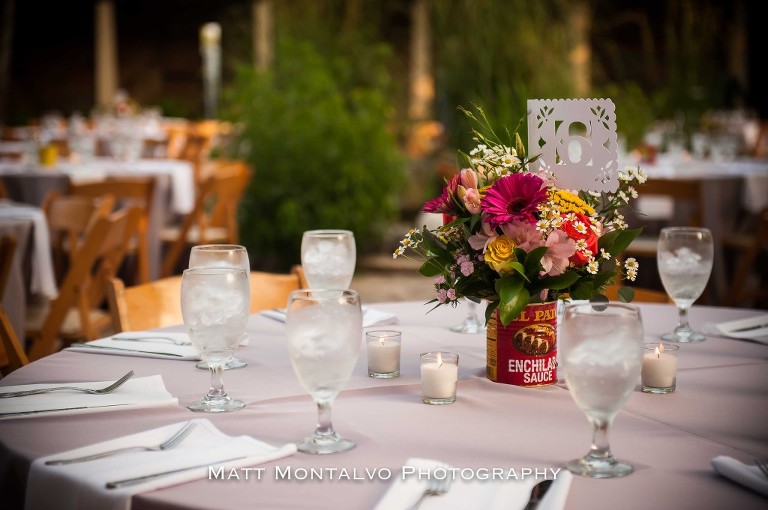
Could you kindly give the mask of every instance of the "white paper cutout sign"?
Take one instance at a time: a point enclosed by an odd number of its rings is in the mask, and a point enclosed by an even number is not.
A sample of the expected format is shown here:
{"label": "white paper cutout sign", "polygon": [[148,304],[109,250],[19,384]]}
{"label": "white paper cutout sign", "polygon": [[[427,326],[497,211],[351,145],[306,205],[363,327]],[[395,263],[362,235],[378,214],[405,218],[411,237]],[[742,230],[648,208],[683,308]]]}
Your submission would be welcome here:
{"label": "white paper cutout sign", "polygon": [[561,188],[573,190],[614,191],[618,186],[617,174],[618,160],[615,107],[611,99],[568,99],[546,100],[535,99],[527,101],[528,113],[528,152],[530,156],[541,154],[540,158],[531,164],[532,170],[546,170],[554,173]]}

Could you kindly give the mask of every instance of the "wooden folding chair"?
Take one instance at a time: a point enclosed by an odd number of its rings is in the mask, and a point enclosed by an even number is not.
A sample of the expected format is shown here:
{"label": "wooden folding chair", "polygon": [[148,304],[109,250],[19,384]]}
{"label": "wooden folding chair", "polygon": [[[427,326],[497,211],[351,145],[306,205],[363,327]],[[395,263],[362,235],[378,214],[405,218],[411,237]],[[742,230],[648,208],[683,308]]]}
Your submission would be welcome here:
{"label": "wooden folding chair", "polygon": [[[700,227],[702,222],[702,212],[705,205],[703,201],[700,181],[696,179],[684,180],[649,179],[643,184],[638,186],[638,191],[642,198],[657,197],[666,197],[673,201],[675,209],[675,216],[673,220],[677,226]],[[657,252],[658,235],[644,233],[633,241],[623,254],[623,257],[643,256],[648,257],[655,257]]]}
{"label": "wooden folding chair", "polygon": [[48,224],[50,232],[52,255],[57,281],[62,280],[78,251],[82,237],[89,227],[100,217],[105,217],[111,213],[115,201],[112,195],[104,195],[97,198],[62,195],[59,191],[55,191],[47,195],[43,208]]}
{"label": "wooden folding chair", "polygon": [[155,177],[109,177],[106,181],[75,184],[70,185],[69,195],[91,197],[96,198],[108,195],[114,196],[117,207],[138,206],[142,211],[142,216],[139,225],[135,246],[131,246],[130,251],[136,253],[138,261],[138,274],[137,281],[144,284],[150,280],[149,267],[149,249],[148,228],[156,182]]}
{"label": "wooden folding chair", "polygon": [[239,244],[239,231],[237,219],[237,208],[250,179],[251,171],[243,161],[227,161],[220,163],[213,174],[206,178],[198,188],[194,208],[184,219],[180,228],[167,228],[163,230],[161,237],[169,246],[161,271],[162,276],[172,275],[185,248],[190,245],[216,243]]}
{"label": "wooden folding chair", "polygon": [[7,375],[11,372],[29,363],[29,360],[24,351],[19,341],[7,315],[1,304],[0,307],[0,371],[3,375]]}
{"label": "wooden folding chair", "polygon": [[[21,345],[18,340],[12,325],[2,305],[0,303],[0,371],[5,375],[29,362]],[[16,239],[12,236],[2,236],[0,239],[0,302],[2,300],[12,266],[16,248]]]}
{"label": "wooden folding chair", "polygon": [[17,242],[15,236],[2,236],[0,239],[0,301],[2,301],[11,270],[16,249]]}
{"label": "wooden folding chair", "polygon": [[106,282],[114,277],[126,253],[130,240],[136,233],[141,215],[140,208],[131,207],[98,219],[86,233],[82,244],[59,290],[59,294],[50,304],[50,309],[41,327],[34,329],[28,326],[28,335],[32,342],[29,352],[30,359],[34,360],[55,352],[57,345],[57,339],[61,338],[65,341],[73,336],[90,340],[102,336],[107,330],[112,328],[111,316],[107,313],[93,314],[97,307],[102,304],[106,296]]}
{"label": "wooden folding chair", "polygon": [[750,235],[730,236],[725,240],[725,245],[738,253],[733,279],[725,299],[725,306],[737,306],[756,301],[753,305],[765,307],[768,302],[768,290],[763,284],[762,278],[754,285],[750,285],[748,281],[752,273],[760,275],[766,259],[764,255],[761,259],[760,255],[768,252],[768,208],[761,211],[755,218],[754,230]]}
{"label": "wooden folding chair", "polygon": [[[176,325],[183,323],[180,302],[181,276],[171,276],[148,283],[126,288],[120,278],[113,278],[108,282],[107,291],[115,327],[121,331],[138,331]],[[250,273],[250,313],[257,313],[263,310],[285,307],[289,296],[292,291],[302,288],[302,274],[300,266],[295,266],[289,275],[254,271]]]}

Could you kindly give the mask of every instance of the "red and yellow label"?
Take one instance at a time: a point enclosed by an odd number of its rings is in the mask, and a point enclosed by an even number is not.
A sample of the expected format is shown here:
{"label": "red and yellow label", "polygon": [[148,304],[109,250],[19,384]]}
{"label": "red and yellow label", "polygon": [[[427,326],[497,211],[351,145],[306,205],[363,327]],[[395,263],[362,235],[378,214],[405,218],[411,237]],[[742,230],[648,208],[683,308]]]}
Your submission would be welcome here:
{"label": "red and yellow label", "polygon": [[556,302],[529,304],[518,317],[505,327],[498,319],[498,310],[495,310],[487,324],[487,377],[492,381],[520,386],[541,386],[557,383]]}

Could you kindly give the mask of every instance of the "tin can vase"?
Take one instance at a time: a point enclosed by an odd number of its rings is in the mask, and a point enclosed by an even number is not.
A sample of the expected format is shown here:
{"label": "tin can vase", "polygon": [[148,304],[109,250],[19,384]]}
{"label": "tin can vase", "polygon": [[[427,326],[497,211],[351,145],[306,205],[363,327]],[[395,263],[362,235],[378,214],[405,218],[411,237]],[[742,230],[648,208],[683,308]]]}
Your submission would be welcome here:
{"label": "tin can vase", "polygon": [[552,385],[557,382],[557,301],[527,305],[520,315],[506,326],[501,323],[498,309],[494,310],[487,324],[487,378],[496,382],[527,387],[538,387]]}

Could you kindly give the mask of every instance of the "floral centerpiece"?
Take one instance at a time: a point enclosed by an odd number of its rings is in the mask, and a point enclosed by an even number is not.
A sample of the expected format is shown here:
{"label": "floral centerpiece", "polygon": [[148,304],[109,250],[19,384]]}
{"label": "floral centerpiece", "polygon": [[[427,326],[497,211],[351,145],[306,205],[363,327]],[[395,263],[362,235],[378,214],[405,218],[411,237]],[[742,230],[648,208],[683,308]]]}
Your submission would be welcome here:
{"label": "floral centerpiece", "polygon": [[[506,145],[493,131],[481,107],[476,107],[478,114],[462,109],[477,127],[473,129],[473,138],[477,144],[468,154],[459,151],[460,172],[447,182],[440,196],[426,203],[423,211],[444,214],[444,224],[434,229],[425,228],[409,230],[394,253],[394,257],[404,256],[422,261],[420,274],[434,278],[437,305],[455,305],[462,296],[474,301],[487,300],[486,321],[497,308],[500,322],[505,326],[517,318],[529,304],[549,302],[564,298],[606,301],[605,286],[622,279],[635,280],[639,268],[636,259],[628,258],[620,265],[616,259],[639,234],[641,229],[629,230],[620,211],[638,194],[634,186],[647,180],[639,168],[628,168],[618,174],[618,188],[612,192],[559,189],[555,174],[545,170],[532,170],[529,165],[539,156],[529,157],[518,134],[508,135],[509,141]],[[622,301],[631,301],[633,294],[631,287],[621,287],[619,295]]]}

